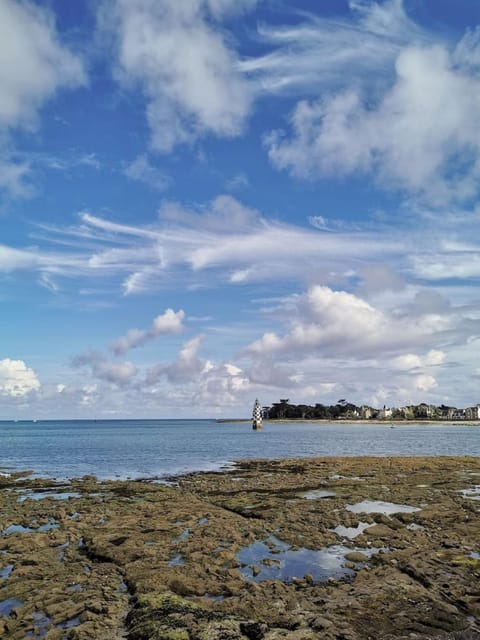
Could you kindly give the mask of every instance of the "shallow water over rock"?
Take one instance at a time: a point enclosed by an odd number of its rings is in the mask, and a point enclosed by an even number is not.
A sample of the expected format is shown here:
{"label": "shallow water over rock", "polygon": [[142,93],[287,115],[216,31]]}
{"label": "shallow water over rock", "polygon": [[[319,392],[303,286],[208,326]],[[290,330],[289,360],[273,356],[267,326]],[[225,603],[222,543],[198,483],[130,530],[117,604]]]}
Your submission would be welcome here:
{"label": "shallow water over rock", "polygon": [[356,527],[347,527],[340,525],[333,529],[330,530],[335,533],[339,536],[344,538],[353,539],[362,534],[368,527],[373,525],[369,523],[360,522]]}
{"label": "shallow water over rock", "polygon": [[330,578],[339,579],[352,578],[355,574],[354,570],[346,565],[346,560],[345,556],[353,551],[359,551],[369,557],[379,549],[354,549],[341,545],[333,545],[320,550],[314,550],[303,548],[294,550],[287,544],[271,536],[264,542],[256,542],[238,552],[237,559],[241,566],[241,571],[245,578],[258,582],[269,579],[279,579],[289,584],[295,578],[301,579],[305,576],[311,576],[314,582],[327,582]]}
{"label": "shallow water over rock", "polygon": [[36,527],[27,527],[20,525],[15,524],[7,527],[0,534],[4,536],[18,533],[38,533],[47,532],[53,530],[59,529],[60,527],[59,523],[55,521],[50,522]]}
{"label": "shallow water over rock", "polygon": [[17,599],[13,598],[9,598],[0,602],[0,616],[6,617],[9,616],[12,611],[17,607],[23,604],[23,602]]}
{"label": "shallow water over rock", "polygon": [[464,497],[473,500],[480,500],[480,485],[479,485],[474,486],[474,487],[462,490],[460,490],[460,492],[463,496]]}
{"label": "shallow water over rock", "polygon": [[0,568],[0,579],[7,579],[10,575],[14,568],[14,564],[9,564],[5,566],[7,567]]}
{"label": "shallow water over rock", "polygon": [[313,490],[298,494],[299,497],[309,500],[313,500],[327,498],[335,497],[337,495],[334,491],[323,489],[317,489]]}
{"label": "shallow water over rock", "polygon": [[368,500],[363,501],[355,504],[345,506],[348,511],[355,513],[379,513],[385,515],[390,515],[398,513],[413,513],[421,510],[420,508],[402,504],[397,504],[388,502]]}
{"label": "shallow water over rock", "polygon": [[26,500],[34,500],[36,501],[49,498],[56,500],[67,500],[71,498],[79,498],[82,496],[77,492],[46,492],[41,491],[37,492],[29,492],[24,495],[20,496],[17,501],[19,502],[23,502]]}

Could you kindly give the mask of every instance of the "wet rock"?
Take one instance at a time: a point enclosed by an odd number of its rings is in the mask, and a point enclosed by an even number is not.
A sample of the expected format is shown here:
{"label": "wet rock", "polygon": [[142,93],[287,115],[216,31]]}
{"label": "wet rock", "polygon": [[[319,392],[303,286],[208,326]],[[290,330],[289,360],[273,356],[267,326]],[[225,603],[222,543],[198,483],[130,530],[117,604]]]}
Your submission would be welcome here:
{"label": "wet rock", "polygon": [[345,555],[346,560],[347,560],[354,563],[360,563],[365,562],[368,560],[368,556],[365,554],[361,552],[357,551],[353,551],[348,553]]}

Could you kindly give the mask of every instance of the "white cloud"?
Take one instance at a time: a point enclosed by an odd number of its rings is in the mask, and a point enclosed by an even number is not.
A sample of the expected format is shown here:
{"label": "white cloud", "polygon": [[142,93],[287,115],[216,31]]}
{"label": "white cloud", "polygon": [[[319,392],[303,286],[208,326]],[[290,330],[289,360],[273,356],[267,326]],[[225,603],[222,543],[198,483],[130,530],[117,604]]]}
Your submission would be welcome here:
{"label": "white cloud", "polygon": [[0,127],[34,126],[38,108],[62,86],[75,87],[85,83],[86,78],[82,63],[79,58],[70,52],[59,40],[53,16],[49,11],[28,0],[17,2],[10,0],[3,0],[0,4],[0,85],[2,89],[0,96]]}
{"label": "white cloud", "polygon": [[7,358],[0,361],[0,395],[16,398],[24,398],[33,391],[38,391],[40,388],[40,382],[36,374],[33,369],[29,368],[23,360],[14,360]]}
{"label": "white cloud", "polygon": [[347,357],[353,360],[381,356],[397,351],[403,347],[422,343],[437,333],[448,329],[450,324],[447,318],[431,314],[415,318],[400,318],[375,308],[359,297],[344,291],[336,291],[324,286],[312,286],[306,294],[298,297],[295,312],[290,318],[290,329],[283,337],[269,331],[248,347],[246,351],[254,357],[272,357],[276,354],[282,354],[284,358],[294,361],[306,354],[320,354],[332,357]]}
{"label": "white cloud", "polygon": [[[184,0],[178,3],[167,0],[109,0],[103,3],[99,16],[99,25],[114,35],[119,80],[126,86],[141,86],[147,100],[146,115],[152,134],[152,146],[161,151],[168,152],[178,143],[193,141],[197,136],[208,133],[230,137],[239,134],[250,107],[251,98],[250,89],[238,70],[236,54],[230,47],[222,31],[211,19],[220,18],[235,9],[235,3],[225,0]],[[255,3],[246,1],[238,3],[238,8],[246,9]]]}
{"label": "white cloud", "polygon": [[417,369],[422,367],[437,366],[441,365],[445,359],[445,353],[438,350],[431,350],[424,356],[413,354],[406,354],[398,356],[392,360],[392,366],[396,369],[408,371],[408,370]]}
{"label": "white cloud", "polygon": [[[28,197],[33,193],[33,189],[31,185],[28,181],[30,176],[30,166],[28,162],[17,162],[11,159],[4,153],[4,158],[0,160],[0,188],[5,190],[13,197]],[[2,151],[0,143],[0,153]]]}
{"label": "white cloud", "polygon": [[129,350],[136,347],[141,346],[150,340],[162,335],[178,333],[183,330],[183,321],[185,317],[184,311],[180,310],[176,312],[169,308],[161,315],[158,315],[153,321],[149,330],[130,329],[125,336],[118,339],[112,344],[112,348],[116,355],[124,354]]}
{"label": "white cloud", "polygon": [[62,44],[58,36],[53,15],[50,11],[29,0],[18,1],[10,0],[1,0],[0,5],[0,85],[2,89],[0,93],[0,156],[0,187],[13,197],[28,197],[32,195],[33,188],[29,181],[31,174],[30,162],[16,159],[12,154],[10,139],[14,130],[20,128],[31,130],[35,129],[38,123],[38,113],[43,104],[55,94],[62,87],[73,88],[86,84],[86,76],[81,59]]}
{"label": "white cloud", "polygon": [[169,177],[159,169],[151,164],[146,154],[141,154],[124,169],[124,174],[131,179],[145,184],[157,191],[163,191],[167,190],[171,182]]}
{"label": "white cloud", "polygon": [[291,118],[292,134],[288,137],[284,132],[274,131],[266,139],[270,159],[278,168],[288,170],[298,177],[311,178],[321,175],[347,175],[357,172],[374,174],[383,186],[406,191],[436,206],[465,201],[477,196],[480,173],[480,133],[477,126],[477,116],[480,106],[480,78],[465,65],[455,64],[447,48],[441,45],[427,47],[409,46],[400,53],[396,61],[396,81],[380,100],[371,105],[362,91],[354,86],[316,101],[299,101]]}
{"label": "white cloud", "polygon": [[[72,361],[72,367],[79,368],[86,366],[90,368],[92,375],[96,378],[118,386],[124,386],[130,384],[138,373],[137,367],[131,362],[115,362],[107,360],[103,353],[95,351],[75,356]],[[96,385],[93,390],[96,391]]]}
{"label": "white cloud", "polygon": [[94,365],[93,370],[94,375],[100,379],[119,385],[127,384],[135,377],[138,371],[136,366],[130,362],[122,362],[120,363],[116,362],[100,361]]}
{"label": "white cloud", "polygon": [[437,382],[433,376],[423,374],[416,377],[415,382],[415,388],[420,391],[428,392],[438,386]]}
{"label": "white cloud", "polygon": [[243,60],[239,66],[256,84],[257,91],[271,93],[296,93],[300,91],[311,94],[344,86],[346,82],[367,82],[371,90],[375,91],[387,81],[395,60],[402,48],[412,42],[428,43],[431,39],[430,35],[411,20],[406,13],[401,0],[388,0],[383,3],[350,1],[350,13],[345,17],[337,15],[331,18],[304,14],[305,22],[298,22],[298,15],[295,23],[287,26],[259,24],[258,36],[266,44],[272,46],[273,50],[264,55]]}

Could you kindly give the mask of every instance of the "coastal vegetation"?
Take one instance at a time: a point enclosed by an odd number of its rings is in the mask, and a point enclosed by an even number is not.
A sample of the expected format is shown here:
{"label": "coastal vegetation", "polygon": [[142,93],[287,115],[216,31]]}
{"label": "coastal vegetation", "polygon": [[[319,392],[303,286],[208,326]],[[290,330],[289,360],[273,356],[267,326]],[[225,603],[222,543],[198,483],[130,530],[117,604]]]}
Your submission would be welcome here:
{"label": "coastal vegetation", "polygon": [[336,404],[326,405],[319,403],[312,405],[290,403],[289,399],[282,399],[271,406],[263,406],[263,418],[271,420],[336,420],[340,419],[369,420],[450,420],[480,420],[480,404],[471,407],[459,408],[442,404],[439,406],[423,403],[416,405],[409,405],[401,407],[390,407],[376,408],[366,405],[358,406],[344,399],[338,400]]}

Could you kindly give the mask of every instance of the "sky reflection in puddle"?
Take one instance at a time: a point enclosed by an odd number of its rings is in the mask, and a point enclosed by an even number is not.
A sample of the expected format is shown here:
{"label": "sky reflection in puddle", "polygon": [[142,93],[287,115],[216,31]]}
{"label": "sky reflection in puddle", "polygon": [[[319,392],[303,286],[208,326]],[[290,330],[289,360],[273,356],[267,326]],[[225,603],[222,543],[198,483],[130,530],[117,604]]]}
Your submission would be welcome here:
{"label": "sky reflection in puddle", "polygon": [[19,497],[17,501],[20,503],[30,499],[36,501],[44,499],[51,498],[55,500],[67,500],[71,498],[80,498],[81,494],[74,492],[33,492],[25,494]]}
{"label": "sky reflection in puddle", "polygon": [[181,566],[185,564],[181,554],[176,554],[168,563],[168,567]]}
{"label": "sky reflection in puddle", "polygon": [[459,491],[462,495],[465,498],[473,500],[480,500],[480,485],[477,485],[472,488],[465,489]]}
{"label": "sky reflection in puddle", "polygon": [[181,534],[171,540],[172,544],[178,544],[184,542],[190,535],[190,530],[189,528],[185,528]]}
{"label": "sky reflection in puddle", "polygon": [[353,539],[362,534],[368,527],[373,525],[370,523],[361,522],[355,527],[347,527],[340,525],[333,529],[330,530],[335,533],[339,536],[344,538]]}
{"label": "sky reflection in puddle", "polygon": [[391,515],[397,513],[413,513],[421,510],[420,508],[411,506],[380,501],[364,500],[364,501],[351,505],[346,506],[347,511],[355,513],[379,513],[385,515]]}
{"label": "sky reflection in puddle", "polygon": [[53,530],[59,529],[60,525],[54,521],[50,522],[35,528],[31,527],[26,527],[22,525],[11,525],[3,530],[1,535],[8,535],[16,533],[36,533],[47,532]]}
{"label": "sky reflection in puddle", "polygon": [[334,491],[323,489],[316,489],[297,494],[299,495],[297,496],[308,500],[314,500],[318,499],[335,497],[336,495]]}
{"label": "sky reflection in puddle", "polygon": [[23,602],[17,599],[12,598],[0,601],[0,616],[4,617],[8,617],[13,610],[17,607],[23,604]]}
{"label": "sky reflection in puddle", "polygon": [[9,564],[5,567],[0,569],[0,579],[7,579],[10,575],[14,568],[14,564]]}
{"label": "sky reflection in puddle", "polygon": [[352,578],[355,574],[354,570],[346,566],[345,555],[353,551],[360,551],[369,557],[380,550],[376,549],[353,549],[340,545],[335,545],[319,550],[301,549],[293,550],[285,543],[269,537],[265,542],[256,542],[248,547],[241,549],[237,555],[237,559],[242,566],[241,571],[245,578],[258,582],[269,579],[279,579],[288,583],[294,578],[302,578],[307,574],[311,575],[315,582],[326,582],[330,578],[340,579],[345,578]]}

